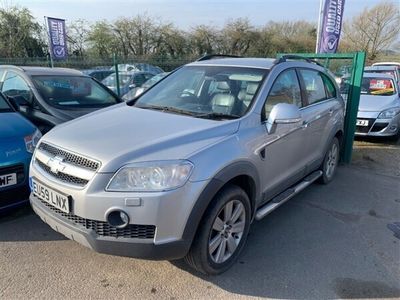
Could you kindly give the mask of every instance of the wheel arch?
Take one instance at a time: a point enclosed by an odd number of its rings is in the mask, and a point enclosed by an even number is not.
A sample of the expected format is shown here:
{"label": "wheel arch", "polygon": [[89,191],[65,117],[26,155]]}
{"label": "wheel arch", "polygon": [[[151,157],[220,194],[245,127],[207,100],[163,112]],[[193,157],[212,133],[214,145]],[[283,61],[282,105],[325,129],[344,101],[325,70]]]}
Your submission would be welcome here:
{"label": "wheel arch", "polygon": [[338,129],[340,130],[337,130],[334,136],[335,137],[337,138],[339,142],[340,148],[342,148],[343,142],[344,134],[342,129]]}
{"label": "wheel arch", "polygon": [[252,211],[252,216],[253,218],[260,189],[260,179],[256,168],[251,162],[236,162],[220,170],[210,181],[208,185],[204,189],[197,200],[190,214],[185,227],[182,238],[191,245],[198,229],[200,223],[208,207],[217,194],[228,184],[234,184],[242,188],[246,192],[249,197]]}

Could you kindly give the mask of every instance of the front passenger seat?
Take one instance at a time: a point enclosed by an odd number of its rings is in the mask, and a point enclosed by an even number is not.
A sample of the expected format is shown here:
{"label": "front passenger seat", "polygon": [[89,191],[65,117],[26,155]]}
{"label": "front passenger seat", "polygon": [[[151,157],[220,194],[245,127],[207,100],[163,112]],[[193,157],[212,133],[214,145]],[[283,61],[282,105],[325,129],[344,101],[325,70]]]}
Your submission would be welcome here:
{"label": "front passenger seat", "polygon": [[219,90],[219,92],[212,97],[211,103],[212,111],[216,113],[229,114],[231,114],[232,109],[234,105],[235,99],[235,98],[231,93],[231,91],[229,85],[226,81],[221,81],[217,83],[217,90]]}

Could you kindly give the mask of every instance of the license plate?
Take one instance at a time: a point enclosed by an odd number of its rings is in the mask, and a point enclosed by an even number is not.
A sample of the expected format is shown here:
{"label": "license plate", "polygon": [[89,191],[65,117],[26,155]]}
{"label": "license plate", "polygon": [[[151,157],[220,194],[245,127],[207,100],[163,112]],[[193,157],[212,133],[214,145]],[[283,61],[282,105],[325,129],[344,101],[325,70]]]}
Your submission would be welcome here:
{"label": "license plate", "polygon": [[356,126],[367,126],[369,125],[369,121],[367,120],[357,120],[356,122]]}
{"label": "license plate", "polygon": [[32,186],[32,191],[35,196],[44,201],[45,201],[51,205],[66,213],[69,213],[70,211],[69,205],[68,196],[63,195],[44,185],[37,181],[32,178],[31,182]]}
{"label": "license plate", "polygon": [[0,188],[9,186],[17,184],[17,177],[16,173],[12,173],[10,174],[0,175]]}

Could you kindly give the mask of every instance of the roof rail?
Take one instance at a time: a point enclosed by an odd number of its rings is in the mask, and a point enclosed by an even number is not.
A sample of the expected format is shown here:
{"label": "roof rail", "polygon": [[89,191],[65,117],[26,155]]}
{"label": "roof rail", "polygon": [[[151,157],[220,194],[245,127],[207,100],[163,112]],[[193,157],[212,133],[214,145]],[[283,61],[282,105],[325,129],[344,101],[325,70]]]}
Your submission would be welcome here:
{"label": "roof rail", "polygon": [[232,55],[222,54],[207,54],[197,59],[196,61],[202,61],[209,60],[217,58],[240,58],[241,56]]}
{"label": "roof rail", "polygon": [[290,55],[283,55],[278,59],[276,60],[275,64],[279,64],[280,63],[285,62],[288,60],[305,60],[306,62],[313,63],[322,67],[325,67],[319,63],[315,60],[307,58],[302,56],[296,55],[292,55],[288,54]]}

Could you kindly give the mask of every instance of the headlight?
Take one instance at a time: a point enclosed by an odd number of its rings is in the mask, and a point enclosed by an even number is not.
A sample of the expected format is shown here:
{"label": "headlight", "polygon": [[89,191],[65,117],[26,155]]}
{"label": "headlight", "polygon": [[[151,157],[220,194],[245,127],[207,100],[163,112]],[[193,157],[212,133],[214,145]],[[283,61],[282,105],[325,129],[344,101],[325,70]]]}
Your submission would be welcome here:
{"label": "headlight", "polygon": [[38,144],[39,141],[42,136],[41,132],[38,130],[37,130],[32,134],[24,137],[25,145],[26,145],[26,149],[29,153],[33,153],[35,149],[35,148]]}
{"label": "headlight", "polygon": [[379,119],[390,119],[394,117],[395,116],[400,113],[400,108],[393,108],[382,111],[379,115],[378,118]]}
{"label": "headlight", "polygon": [[118,170],[109,183],[106,189],[108,191],[150,192],[170,190],[183,186],[190,176],[193,166],[191,162],[184,160],[177,161],[158,161],[141,163],[137,163],[125,166]]}

